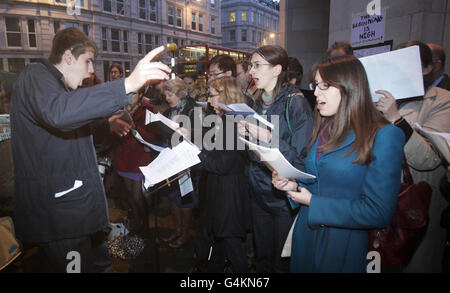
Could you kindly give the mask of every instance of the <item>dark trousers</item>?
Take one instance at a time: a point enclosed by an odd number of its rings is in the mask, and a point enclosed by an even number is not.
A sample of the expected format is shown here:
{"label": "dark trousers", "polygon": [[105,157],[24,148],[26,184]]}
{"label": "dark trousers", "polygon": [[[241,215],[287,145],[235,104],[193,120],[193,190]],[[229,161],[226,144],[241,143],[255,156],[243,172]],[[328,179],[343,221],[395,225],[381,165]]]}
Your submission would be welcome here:
{"label": "dark trousers", "polygon": [[217,240],[217,242],[221,243],[223,248],[226,259],[230,262],[232,271],[234,273],[248,273],[248,267],[247,256],[245,248],[243,239],[236,237],[231,238],[222,238]]}
{"label": "dark trousers", "polygon": [[255,267],[257,273],[285,273],[289,272],[289,258],[282,258],[281,253],[286,239],[294,219],[294,215],[290,213],[274,214],[271,213],[262,208],[259,204],[252,200],[252,212],[253,232],[255,251]]}
{"label": "dark trousers", "polygon": [[84,273],[104,273],[110,266],[110,260],[107,247],[105,240],[105,236],[104,232],[99,232],[94,234],[78,238],[70,239],[64,239],[42,244],[39,244],[39,254],[41,267],[40,272],[47,273],[60,273],[73,272],[79,269],[79,272]]}

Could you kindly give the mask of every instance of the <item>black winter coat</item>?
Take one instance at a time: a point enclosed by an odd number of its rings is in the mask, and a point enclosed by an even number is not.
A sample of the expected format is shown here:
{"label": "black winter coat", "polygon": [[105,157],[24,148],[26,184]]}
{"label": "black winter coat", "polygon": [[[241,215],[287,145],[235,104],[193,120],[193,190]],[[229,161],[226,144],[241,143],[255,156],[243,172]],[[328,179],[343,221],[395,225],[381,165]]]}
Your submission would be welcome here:
{"label": "black winter coat", "polygon": [[[108,213],[104,189],[98,169],[91,128],[89,124],[98,118],[107,117],[130,103],[132,97],[126,96],[123,78],[117,81],[72,91],[64,84],[62,74],[47,59],[41,59],[40,62],[28,65],[21,73],[15,85],[11,103],[12,146],[14,165],[15,212],[14,219],[17,237],[25,242],[46,242],[83,236],[99,231],[109,225]],[[82,182],[81,186],[74,188],[75,181]]]}
{"label": "black winter coat", "polygon": [[[304,161],[306,157],[306,148],[310,139],[313,127],[313,115],[309,104],[300,91],[294,85],[287,85],[278,94],[275,98],[273,103],[266,112],[267,118],[271,122],[271,115],[278,115],[279,119],[279,128],[271,132],[273,136],[272,141],[278,139],[279,143],[279,150],[292,165],[300,170],[304,170]],[[284,192],[277,190],[272,184],[272,173],[266,166],[251,150],[249,153],[250,160],[249,173],[250,187],[252,199],[258,203],[261,207],[270,212],[276,214],[290,212],[291,210],[290,206]],[[261,100],[256,100],[254,108],[258,114],[262,114],[262,104]],[[286,117],[286,110],[288,106],[288,111],[290,128]]]}

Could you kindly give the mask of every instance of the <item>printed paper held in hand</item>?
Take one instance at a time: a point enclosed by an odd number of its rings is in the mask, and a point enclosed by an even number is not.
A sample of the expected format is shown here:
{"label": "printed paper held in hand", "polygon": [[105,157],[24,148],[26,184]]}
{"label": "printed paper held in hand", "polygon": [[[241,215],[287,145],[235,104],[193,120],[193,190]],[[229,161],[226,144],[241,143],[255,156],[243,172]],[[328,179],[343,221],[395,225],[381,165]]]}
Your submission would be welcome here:
{"label": "printed paper held in hand", "polygon": [[164,150],[166,148],[155,145],[154,145],[145,141],[139,133],[139,132],[133,129],[131,131],[133,135],[140,143],[145,145],[158,152],[160,152]]}
{"label": "printed paper held in hand", "polygon": [[292,166],[290,162],[286,160],[286,159],[279,150],[279,149],[263,147],[253,143],[246,140],[241,137],[238,138],[250,147],[248,148],[253,151],[266,165],[271,171],[277,171],[280,176],[289,179],[312,179],[316,178],[315,176],[301,171]]}
{"label": "printed paper held in hand", "polygon": [[388,91],[397,99],[402,99],[420,96],[424,96],[424,91],[421,60],[420,57],[420,51],[418,46],[413,46],[407,48],[365,57],[359,59],[363,65],[367,74],[369,82],[371,94],[374,102],[378,101],[383,96],[375,93],[378,90],[384,90]]}
{"label": "printed paper held in hand", "polygon": [[253,116],[254,118],[262,123],[272,129],[274,128],[274,125],[268,121],[258,114],[257,115],[256,111],[251,108],[246,104],[241,103],[239,104],[231,104],[227,105],[219,103],[216,103],[219,107],[226,111],[227,116],[228,115],[241,115],[245,117],[249,116]]}
{"label": "printed paper held in hand", "polygon": [[162,151],[156,159],[151,162],[148,166],[143,167],[139,167],[144,176],[144,187],[147,188],[159,183],[164,180],[178,174],[187,169],[201,162],[199,158],[198,159],[199,149],[194,145],[192,145],[186,141],[184,141],[172,149],[167,148]]}
{"label": "printed paper held in hand", "polygon": [[420,133],[428,139],[438,150],[444,157],[446,159],[447,163],[450,163],[450,134],[448,133],[442,133],[429,131],[424,129],[417,123],[415,123],[414,126],[419,133]]}

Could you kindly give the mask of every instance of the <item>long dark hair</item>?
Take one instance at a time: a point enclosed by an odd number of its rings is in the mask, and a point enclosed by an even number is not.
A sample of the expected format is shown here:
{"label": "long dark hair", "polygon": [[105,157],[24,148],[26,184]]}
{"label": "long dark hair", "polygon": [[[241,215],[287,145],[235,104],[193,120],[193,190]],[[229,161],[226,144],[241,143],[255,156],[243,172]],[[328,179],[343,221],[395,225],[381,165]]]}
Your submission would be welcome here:
{"label": "long dark hair", "polygon": [[[313,71],[314,75],[318,72],[324,83],[326,83],[338,89],[341,95],[341,101],[336,114],[331,118],[331,122],[326,124],[329,135],[328,141],[320,147],[322,152],[331,152],[341,145],[347,137],[349,130],[353,130],[356,138],[353,147],[346,155],[347,156],[355,152],[359,152],[357,159],[353,163],[369,165],[372,160],[371,156],[373,144],[377,130],[382,126],[389,123],[377,110],[374,106],[365,69],[359,60],[353,56],[342,56],[325,60],[314,67]],[[327,117],[322,117],[316,108],[314,129],[308,149],[311,149],[319,135],[324,121]]]}
{"label": "long dark hair", "polygon": [[[289,58],[287,53],[282,47],[278,46],[270,45],[266,45],[268,46],[263,46],[256,49],[254,53],[259,55],[269,63],[274,66],[281,65],[282,69],[273,92],[273,100],[281,90],[288,82],[288,78],[287,71],[289,62]],[[264,90],[262,89],[258,89],[255,94],[255,100],[260,98]]]}

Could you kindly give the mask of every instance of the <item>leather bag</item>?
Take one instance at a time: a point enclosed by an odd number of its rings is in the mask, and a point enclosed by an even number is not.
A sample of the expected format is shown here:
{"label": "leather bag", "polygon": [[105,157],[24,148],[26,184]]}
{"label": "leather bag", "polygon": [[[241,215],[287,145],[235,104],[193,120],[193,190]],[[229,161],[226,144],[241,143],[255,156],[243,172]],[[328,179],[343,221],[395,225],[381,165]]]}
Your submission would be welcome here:
{"label": "leather bag", "polygon": [[428,214],[432,193],[432,189],[428,183],[424,182],[414,183],[407,163],[405,158],[403,166],[404,183],[402,185],[397,204],[397,210],[390,225],[386,228],[381,230],[371,230],[369,233],[369,251],[379,251],[381,258],[381,264],[384,266],[399,266],[407,264],[422,239],[427,227],[428,221]]}

